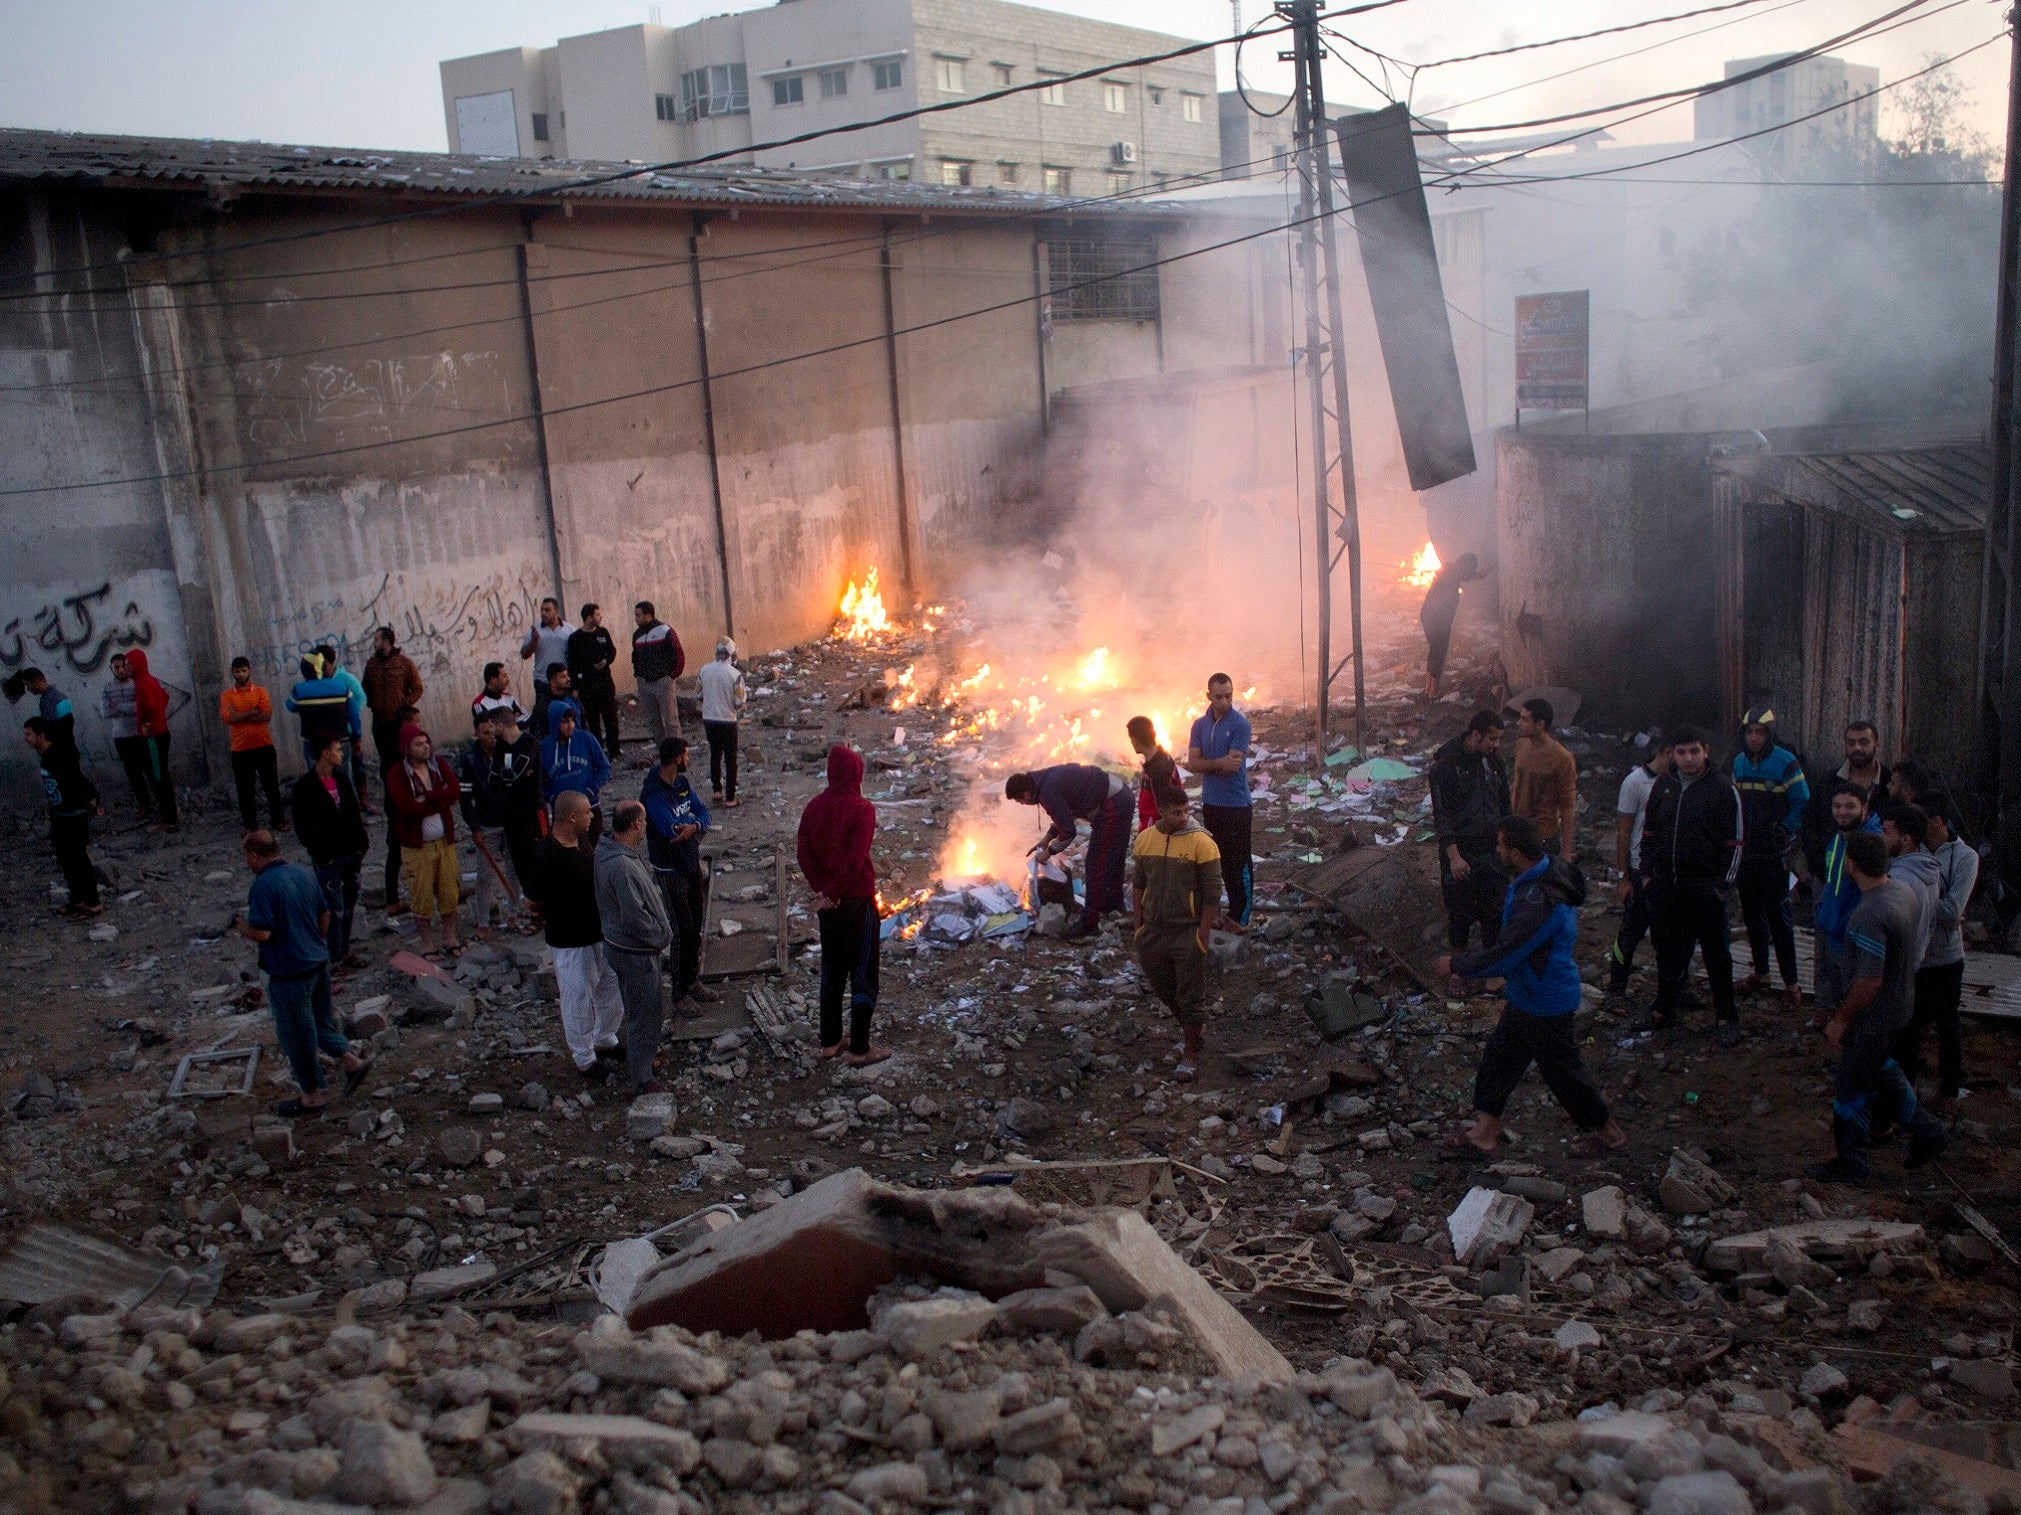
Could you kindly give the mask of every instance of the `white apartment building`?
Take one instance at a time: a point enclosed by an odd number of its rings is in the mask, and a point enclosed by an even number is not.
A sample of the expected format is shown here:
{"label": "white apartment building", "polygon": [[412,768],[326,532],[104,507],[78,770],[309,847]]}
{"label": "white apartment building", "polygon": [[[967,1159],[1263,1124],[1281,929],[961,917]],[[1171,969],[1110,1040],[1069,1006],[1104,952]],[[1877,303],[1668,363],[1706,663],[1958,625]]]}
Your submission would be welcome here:
{"label": "white apartment building", "polygon": [[551,48],[524,47],[448,60],[440,68],[450,151],[485,155],[668,162],[728,151],[728,163],[1092,196],[1201,181],[1216,174],[1221,160],[1213,53],[1056,84],[965,109],[850,129],[783,149],[755,145],[1094,69],[1114,61],[1172,50],[1187,39],[996,0],[780,0],[774,4],[677,27],[642,24],[564,38]]}
{"label": "white apartment building", "polygon": [[[1878,67],[1855,65],[1833,55],[1810,58],[1767,75],[1698,98],[1694,106],[1694,139],[1700,142],[1739,137],[1768,130],[1749,145],[1765,161],[1788,164],[1824,153],[1866,155],[1878,144]],[[1790,55],[1779,54],[1726,61],[1724,77],[1730,79]],[[1842,110],[1829,108],[1850,101]]]}

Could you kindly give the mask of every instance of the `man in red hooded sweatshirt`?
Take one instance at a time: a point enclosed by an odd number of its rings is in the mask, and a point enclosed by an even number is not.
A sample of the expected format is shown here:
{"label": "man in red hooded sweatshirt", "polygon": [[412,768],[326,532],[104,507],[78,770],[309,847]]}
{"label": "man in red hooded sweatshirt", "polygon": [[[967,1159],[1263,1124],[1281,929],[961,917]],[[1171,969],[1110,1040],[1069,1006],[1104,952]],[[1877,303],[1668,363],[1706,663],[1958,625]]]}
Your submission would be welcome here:
{"label": "man in red hooded sweatshirt", "polygon": [[[861,795],[864,759],[847,745],[835,744],[827,759],[828,787],[809,802],[798,825],[797,863],[816,897],[821,955],[819,1003],[822,1056],[862,1067],[891,1057],[891,1048],[870,1042],[870,1026],[877,999],[881,924],[876,905],[871,848],[876,826],[876,808]],[[843,1038],[842,996],[847,983],[851,1009],[846,1052]]]}
{"label": "man in red hooded sweatshirt", "polygon": [[154,797],[160,825],[166,832],[180,829],[174,782],[170,773],[169,697],[165,687],[149,670],[146,652],[136,648],[126,654],[134,688],[135,710],[135,735],[144,741],[143,758],[147,783]]}
{"label": "man in red hooded sweatshirt", "polygon": [[439,916],[443,934],[441,950],[453,956],[461,951],[457,928],[460,876],[456,850],[455,816],[460,807],[461,784],[449,762],[434,755],[430,737],[417,725],[409,723],[400,730],[402,760],[387,777],[387,792],[401,846],[403,875],[424,956],[432,956],[438,951],[434,923]]}

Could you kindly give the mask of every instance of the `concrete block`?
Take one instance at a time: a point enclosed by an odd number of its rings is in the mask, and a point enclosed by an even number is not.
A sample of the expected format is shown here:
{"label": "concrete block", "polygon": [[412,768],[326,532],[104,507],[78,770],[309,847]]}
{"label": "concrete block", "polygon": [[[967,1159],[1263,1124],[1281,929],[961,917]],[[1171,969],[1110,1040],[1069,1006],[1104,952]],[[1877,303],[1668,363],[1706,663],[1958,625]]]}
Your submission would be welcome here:
{"label": "concrete block", "polygon": [[978,1339],[997,1320],[997,1305],[971,1291],[949,1290],[927,1299],[889,1302],[882,1305],[872,1317],[872,1330],[902,1356],[915,1361],[926,1359],[946,1345]]}
{"label": "concrete block", "polygon": [[1466,1267],[1478,1268],[1488,1266],[1519,1244],[1535,1214],[1533,1205],[1518,1196],[1483,1187],[1473,1187],[1447,1220],[1456,1260]]}
{"label": "concrete block", "polygon": [[687,1475],[700,1461],[700,1443],[692,1433],[633,1415],[538,1412],[522,1415],[510,1429],[527,1449],[558,1442],[587,1441],[596,1443],[608,1459],[620,1465],[668,1464],[676,1474]]}
{"label": "concrete block", "polygon": [[1865,1262],[1878,1253],[1919,1250],[1927,1239],[1921,1225],[1865,1218],[1816,1220],[1721,1238],[1708,1244],[1703,1265],[1715,1272],[1734,1273],[1759,1270],[1765,1266],[1771,1237],[1783,1239],[1812,1258],[1829,1258]]}
{"label": "concrete block", "polygon": [[294,1141],[292,1127],[288,1125],[259,1126],[251,1132],[250,1141],[253,1151],[271,1167],[279,1168],[293,1164],[298,1154]]}
{"label": "concrete block", "polygon": [[1600,1240],[1622,1240],[1627,1236],[1627,1200],[1619,1186],[1610,1185],[1584,1194],[1581,1199],[1583,1224],[1588,1235]]}
{"label": "concrete block", "polygon": [[1086,1286],[1043,1288],[1021,1291],[998,1301],[998,1316],[1007,1327],[1028,1331],[1046,1331],[1076,1334],[1091,1321],[1107,1313],[1100,1299]]}
{"label": "concrete block", "polygon": [[473,1095],[468,1104],[468,1113],[475,1115],[492,1115],[502,1113],[504,1106],[504,1099],[501,1094],[494,1092],[486,1092]]}
{"label": "concrete block", "polygon": [[674,1099],[671,1093],[657,1093],[637,1096],[628,1109],[626,1119],[627,1140],[648,1142],[669,1133],[677,1113]]}

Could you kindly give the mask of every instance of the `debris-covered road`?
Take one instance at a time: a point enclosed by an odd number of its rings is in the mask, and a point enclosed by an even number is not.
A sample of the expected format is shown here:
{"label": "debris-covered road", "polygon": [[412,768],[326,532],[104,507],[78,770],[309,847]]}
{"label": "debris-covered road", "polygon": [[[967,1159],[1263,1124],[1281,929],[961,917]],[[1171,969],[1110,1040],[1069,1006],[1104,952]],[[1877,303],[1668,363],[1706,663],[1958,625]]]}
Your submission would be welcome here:
{"label": "debris-covered road", "polygon": [[[108,1286],[81,1267],[0,1328],[0,1497],[23,1509],[148,1508],[299,1510],[284,1501],[522,1511],[969,1505],[997,1508],[1354,1508],[1624,1510],[1676,1477],[1664,1509],[1834,1508],[1839,1486],[1787,1476],[1815,1463],[1877,1476],[1917,1445],[1978,1459],[1979,1495],[2020,1488],[2002,1419],[2012,1396],[2014,1274],[1957,1205],[2018,1236],[2011,1034],[1972,1022],[1966,1056],[1979,1081],[1942,1169],[1909,1174],[1885,1159],[1867,1192],[1809,1188],[1794,1176],[1827,1145],[1826,1052],[1765,997],[1743,1011],[1751,1035],[1731,1053],[1694,1030],[1657,1042],[1598,1009],[1581,1016],[1583,1048],[1633,1142],[1593,1165],[1566,1156],[1570,1127],[1533,1080],[1510,1107],[1511,1158],[1489,1167],[1439,1162],[1438,1137],[1464,1114],[1493,1000],[1447,1003],[1295,881],[1357,841],[1394,847],[1411,883],[1381,934],[1436,948],[1444,930],[1425,873],[1422,767],[1470,704],[1378,704],[1368,754],[1316,766],[1295,711],[1252,711],[1260,747],[1257,926],[1213,974],[1208,1059],[1192,1085],[1167,1079],[1173,1035],[1114,930],[1090,944],[1042,939],[992,895],[886,941],[879,1032],[898,1055],[864,1070],[816,1062],[811,909],[788,870],[786,973],[734,971],[705,1023],[679,1025],[664,1058],[672,1106],[635,1110],[613,1089],[585,1090],[568,1063],[540,939],[507,935],[468,952],[447,983],[393,965],[408,937],[363,911],[364,969],[339,981],[338,1007],[376,1035],[379,1059],[359,1095],[289,1133],[253,1118],[286,1090],[248,946],[223,933],[246,885],[229,805],[197,806],[178,837],[104,836],[116,904],[90,928],[49,918],[45,859],[24,831],[0,894],[15,921],[0,1047],[8,1090],[0,1242],[54,1220],[179,1264],[205,1309],[114,1315]],[[887,1334],[699,1341],[709,1385],[629,1380],[587,1367],[602,1248],[717,1205],[747,1216],[846,1168],[934,1191],[1030,1162],[1014,1193],[1052,1215],[1130,1204],[1308,1377],[1275,1389],[1218,1387],[1152,1312],[1129,1366],[1076,1362],[1075,1333],[1016,1331],[907,1358]],[[935,638],[904,631],[867,644],[826,641],[753,662],[742,807],[716,814],[712,950],[725,972],[775,962],[778,863],[833,740],[866,752],[889,900],[934,890],[949,837],[990,768],[962,703],[893,698],[888,666],[935,663]],[[261,1046],[250,1095],[166,1097],[184,1055]],[[1591,839],[1631,750],[1619,738],[1575,732]],[[1598,898],[1582,913],[1582,964],[1598,965],[1615,919]],[[1370,1023],[1328,1042],[1309,1013],[1353,1001]],[[244,1060],[195,1065],[191,1088],[238,1089]],[[1554,1425],[1603,1403],[1670,1419]],[[524,1418],[643,1414],[621,1430]]]}

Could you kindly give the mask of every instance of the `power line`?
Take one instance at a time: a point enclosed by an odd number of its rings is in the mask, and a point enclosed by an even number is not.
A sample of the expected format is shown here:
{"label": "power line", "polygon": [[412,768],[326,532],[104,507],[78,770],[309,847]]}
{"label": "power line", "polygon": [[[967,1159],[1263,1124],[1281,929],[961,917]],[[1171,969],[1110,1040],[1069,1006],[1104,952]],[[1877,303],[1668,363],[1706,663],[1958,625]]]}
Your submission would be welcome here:
{"label": "power line", "polygon": [[[242,474],[546,420],[550,418],[654,397],[701,385],[700,375],[619,394],[419,433],[407,437],[338,446],[306,453],[233,464],[165,471],[121,478],[0,489],[0,498],[149,484],[207,475]],[[1318,213],[1211,243],[1048,290],[799,353],[708,373],[710,383],[828,356],[1000,312],[1152,270],[1289,231],[1318,218]],[[1491,163],[1448,172],[1440,177],[1446,183],[1587,134],[1581,131],[1554,142],[1516,150]],[[1804,117],[1673,156],[1682,157],[1787,128],[1809,117]],[[1411,191],[1402,188],[1362,201],[1335,206],[1335,215]],[[1955,56],[1963,57],[2005,37],[2003,32]],[[1853,102],[1844,100],[1812,115],[1844,108]],[[1906,77],[1879,88],[1885,89],[1906,81]]]}
{"label": "power line", "polygon": [[1417,72],[1589,40],[1729,11],[1763,3],[1765,0],[1725,0],[1725,3],[1711,5],[1692,10],[1604,28],[1480,52],[1417,63],[1392,60]]}

